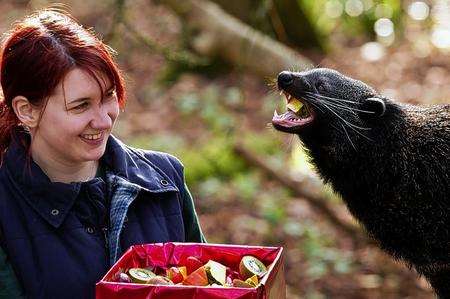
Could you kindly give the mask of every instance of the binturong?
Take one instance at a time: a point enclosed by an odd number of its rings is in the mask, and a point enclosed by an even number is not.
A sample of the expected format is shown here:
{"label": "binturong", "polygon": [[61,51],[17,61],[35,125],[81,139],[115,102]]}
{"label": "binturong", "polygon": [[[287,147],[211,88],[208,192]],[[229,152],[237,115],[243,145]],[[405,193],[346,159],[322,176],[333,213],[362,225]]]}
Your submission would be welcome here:
{"label": "binturong", "polygon": [[287,112],[280,115],[275,111],[272,121],[273,126],[280,131],[298,135],[307,151],[312,162],[323,181],[331,185],[335,192],[340,195],[351,213],[364,227],[370,236],[374,238],[381,247],[396,259],[404,261],[427,279],[440,298],[450,298],[450,104],[422,107],[404,104],[382,96],[365,83],[348,77],[332,69],[318,68],[302,72],[280,72],[277,81],[279,91],[285,94],[287,102]]}

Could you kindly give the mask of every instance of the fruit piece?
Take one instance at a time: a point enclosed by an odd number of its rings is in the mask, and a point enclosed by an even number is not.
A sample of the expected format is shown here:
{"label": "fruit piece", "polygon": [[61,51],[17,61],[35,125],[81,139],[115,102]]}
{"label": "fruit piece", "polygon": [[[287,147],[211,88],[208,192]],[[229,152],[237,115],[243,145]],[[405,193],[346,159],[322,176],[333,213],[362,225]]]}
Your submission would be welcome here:
{"label": "fruit piece", "polygon": [[123,272],[119,274],[119,278],[118,281],[121,282],[127,283],[131,283],[132,281],[130,277],[130,276],[125,273],[124,274]]}
{"label": "fruit piece", "polygon": [[142,268],[130,268],[127,273],[131,280],[136,283],[145,283],[151,278],[157,275],[150,270]]}
{"label": "fruit piece", "polygon": [[186,263],[187,273],[188,275],[195,271],[199,268],[203,266],[203,264],[198,258],[191,256],[187,258]]}
{"label": "fruit piece", "polygon": [[174,283],[178,283],[183,281],[184,280],[184,276],[183,275],[180,271],[178,267],[169,267],[171,268],[167,269],[167,274],[166,274],[168,279],[169,279]]}
{"label": "fruit piece", "polygon": [[266,274],[267,273],[267,269],[263,263],[255,257],[253,256],[244,256],[241,260],[239,267],[239,272],[242,278],[246,280],[254,275],[256,275],[260,278]]}
{"label": "fruit piece", "polygon": [[233,287],[248,288],[252,288],[253,286],[248,283],[243,281],[239,279],[234,279],[233,282]]}
{"label": "fruit piece", "polygon": [[208,278],[206,272],[205,267],[202,266],[187,276],[183,283],[185,285],[204,286],[208,285]]}
{"label": "fruit piece", "polygon": [[175,284],[168,278],[163,276],[161,276],[158,275],[151,278],[147,281],[147,284],[156,285],[171,285]]}
{"label": "fruit piece", "polygon": [[156,276],[153,272],[147,269],[137,268],[133,268],[129,269],[128,273],[132,281],[136,283],[146,283],[152,278],[155,276]]}
{"label": "fruit piece", "polygon": [[210,283],[217,283],[221,285],[224,285],[226,281],[226,266],[212,260],[209,260],[204,266]]}
{"label": "fruit piece", "polygon": [[290,100],[286,107],[288,109],[294,112],[295,113],[299,112],[301,108],[302,108],[304,104],[299,100],[295,98],[294,98]]}
{"label": "fruit piece", "polygon": [[180,272],[183,276],[183,278],[184,280],[187,276],[187,270],[186,266],[181,266],[183,267],[178,267],[178,268]]}
{"label": "fruit piece", "polygon": [[245,280],[246,283],[248,283],[254,287],[256,287],[258,285],[259,281],[257,275],[253,275],[253,276]]}

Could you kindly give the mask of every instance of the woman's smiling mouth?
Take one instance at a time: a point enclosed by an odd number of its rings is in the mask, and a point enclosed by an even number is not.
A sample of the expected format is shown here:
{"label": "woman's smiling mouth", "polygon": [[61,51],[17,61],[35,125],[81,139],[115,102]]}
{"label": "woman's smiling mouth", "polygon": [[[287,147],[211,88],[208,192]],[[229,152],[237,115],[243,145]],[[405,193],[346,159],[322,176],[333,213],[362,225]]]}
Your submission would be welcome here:
{"label": "woman's smiling mouth", "polygon": [[98,145],[102,143],[105,133],[103,132],[96,134],[86,134],[80,135],[81,139],[85,142],[91,145]]}

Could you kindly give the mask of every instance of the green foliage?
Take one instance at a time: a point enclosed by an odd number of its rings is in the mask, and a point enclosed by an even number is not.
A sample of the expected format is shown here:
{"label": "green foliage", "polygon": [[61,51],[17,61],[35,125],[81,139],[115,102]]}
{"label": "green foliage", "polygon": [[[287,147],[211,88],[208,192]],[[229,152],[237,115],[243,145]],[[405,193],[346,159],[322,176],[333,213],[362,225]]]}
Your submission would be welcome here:
{"label": "green foliage", "polygon": [[[332,240],[319,229],[315,223],[311,223],[307,222],[297,224],[302,227],[296,230],[301,233],[302,238],[301,249],[309,263],[309,267],[307,270],[308,275],[316,279],[321,277],[331,271],[338,273],[348,273],[352,271],[352,267],[353,261],[350,255],[336,249],[333,246]],[[288,228],[292,231],[292,227]]]}
{"label": "green foliage", "polygon": [[[220,136],[229,133],[234,129],[236,121],[234,115],[228,111],[225,105],[230,103],[233,104],[237,103],[241,100],[237,93],[236,88],[231,88],[224,91],[215,85],[211,85],[196,93],[181,95],[175,99],[176,103],[176,106],[184,116],[189,117],[193,116],[197,117],[200,116],[212,133]],[[225,97],[221,96],[225,92]]]}
{"label": "green foliage", "polygon": [[165,86],[169,86],[176,82],[182,74],[187,73],[196,73],[204,75],[210,78],[216,77],[224,73],[229,72],[232,66],[228,65],[226,62],[221,59],[217,58],[206,58],[202,57],[202,58],[194,63],[187,61],[167,61],[164,70],[158,74],[157,81],[160,85]]}
{"label": "green foliage", "polygon": [[282,192],[275,192],[277,193],[272,192],[260,194],[260,195],[256,200],[258,201],[261,211],[262,216],[273,226],[277,225],[283,222],[286,217],[286,193],[282,190],[278,190]]}
{"label": "green foliage", "polygon": [[168,152],[180,158],[185,166],[186,179],[189,184],[196,184],[213,176],[217,178],[227,179],[246,170],[247,169],[243,161],[235,155],[231,138],[220,136],[213,137],[193,146],[188,146],[182,137],[172,134],[169,136],[140,136],[129,140],[130,145],[137,147]]}
{"label": "green foliage", "polygon": [[[352,16],[345,12],[345,8],[349,1],[345,0],[318,0],[314,1],[304,0],[298,0],[300,4],[305,10],[308,16],[311,20],[315,20],[314,24],[318,34],[325,38],[337,30],[341,30],[347,37],[364,36],[372,39],[375,37],[374,24],[379,18],[388,18],[394,23],[397,33],[401,32],[401,28],[402,24],[401,20],[403,13],[401,5],[401,1],[397,0],[367,1],[359,1],[363,7],[362,13],[356,16]],[[330,17],[326,12],[326,4],[334,3],[343,9],[341,15],[336,18]]]}
{"label": "green foliage", "polygon": [[255,200],[260,192],[261,188],[261,181],[259,177],[256,172],[247,172],[243,173],[237,173],[233,178],[231,182],[231,186],[240,196],[243,201],[250,204]]}

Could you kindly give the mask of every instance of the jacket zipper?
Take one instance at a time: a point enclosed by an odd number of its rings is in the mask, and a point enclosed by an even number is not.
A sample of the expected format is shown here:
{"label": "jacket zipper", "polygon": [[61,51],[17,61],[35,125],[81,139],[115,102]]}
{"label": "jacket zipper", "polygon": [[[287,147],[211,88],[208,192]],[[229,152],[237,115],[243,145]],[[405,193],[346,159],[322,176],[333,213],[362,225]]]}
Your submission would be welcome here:
{"label": "jacket zipper", "polygon": [[105,248],[107,249],[109,248],[108,235],[108,229],[107,227],[103,227],[102,229],[104,237],[105,243]]}
{"label": "jacket zipper", "polygon": [[101,228],[101,229],[103,233],[104,240],[104,244],[106,256],[106,262],[109,266],[110,260],[109,255],[109,243],[108,232],[108,228],[106,227]]}

